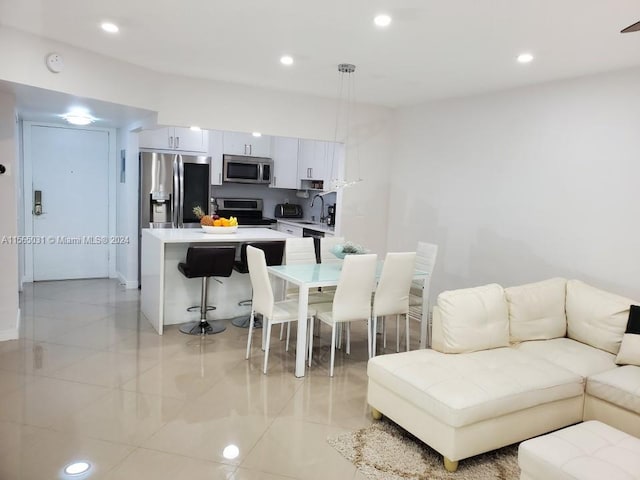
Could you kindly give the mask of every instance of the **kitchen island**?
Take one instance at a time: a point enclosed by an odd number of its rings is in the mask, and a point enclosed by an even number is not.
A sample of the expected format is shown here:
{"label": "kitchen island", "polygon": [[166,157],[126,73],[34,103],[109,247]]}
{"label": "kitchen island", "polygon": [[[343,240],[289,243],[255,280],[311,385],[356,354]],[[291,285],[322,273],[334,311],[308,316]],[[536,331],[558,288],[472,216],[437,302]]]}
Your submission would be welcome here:
{"label": "kitchen island", "polygon": [[[240,228],[233,234],[208,234],[199,229],[142,229],[141,267],[141,310],[159,334],[163,334],[163,326],[199,320],[200,314],[199,309],[193,312],[186,312],[187,307],[200,305],[201,282],[184,277],[178,270],[178,263],[185,261],[188,247],[193,244],[232,245],[238,247],[244,242],[284,240],[292,235],[265,228]],[[223,284],[210,280],[208,304],[216,306],[216,310],[208,312],[209,319],[226,319],[249,313],[248,307],[238,307],[238,301],[251,299],[251,288],[249,275],[234,271],[231,277],[220,279]]]}

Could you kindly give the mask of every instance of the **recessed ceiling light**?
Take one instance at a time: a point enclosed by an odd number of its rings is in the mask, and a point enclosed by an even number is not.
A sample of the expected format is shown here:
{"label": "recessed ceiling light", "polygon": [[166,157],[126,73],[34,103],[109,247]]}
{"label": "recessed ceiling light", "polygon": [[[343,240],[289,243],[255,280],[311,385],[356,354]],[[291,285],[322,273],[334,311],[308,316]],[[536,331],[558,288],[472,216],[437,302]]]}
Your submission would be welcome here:
{"label": "recessed ceiling light", "polygon": [[109,22],[104,22],[101,24],[101,28],[106,32],[111,33],[117,33],[119,32],[119,28],[116,24]]}
{"label": "recessed ceiling light", "polygon": [[534,58],[532,54],[528,53],[522,53],[524,54],[520,54],[517,58],[517,61],[520,63],[527,63],[531,62]]}
{"label": "recessed ceiling light", "polygon": [[66,120],[69,123],[74,125],[83,126],[93,123],[96,119],[90,115],[86,113],[82,112],[72,112],[62,115],[62,118]]}
{"label": "recessed ceiling light", "polygon": [[375,17],[374,20],[375,25],[379,27],[385,27],[389,26],[392,20],[390,16],[385,14],[380,14]]}
{"label": "recessed ceiling light", "polygon": [[201,131],[201,127],[197,126],[191,126],[190,129],[192,131]]}
{"label": "recessed ceiling light", "polygon": [[293,64],[294,62],[294,58],[288,55],[285,55],[280,58],[280,62],[284,65],[286,65],[288,66]]}
{"label": "recessed ceiling light", "polygon": [[67,465],[64,469],[64,473],[68,475],[80,475],[86,472],[90,469],[91,465],[87,462],[77,462]]}
{"label": "recessed ceiling light", "polygon": [[260,137],[262,136],[261,132],[254,132],[252,133],[253,137]]}
{"label": "recessed ceiling light", "polygon": [[234,459],[238,457],[239,453],[239,448],[235,445],[231,444],[227,446],[226,446],[223,451],[223,457],[227,459]]}

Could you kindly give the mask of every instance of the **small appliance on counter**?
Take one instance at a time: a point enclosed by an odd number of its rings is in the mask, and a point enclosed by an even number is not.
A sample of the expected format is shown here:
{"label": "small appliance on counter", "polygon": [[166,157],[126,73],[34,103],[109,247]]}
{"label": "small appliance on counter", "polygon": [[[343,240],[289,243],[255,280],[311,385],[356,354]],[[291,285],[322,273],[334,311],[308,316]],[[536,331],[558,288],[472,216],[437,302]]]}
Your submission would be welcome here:
{"label": "small appliance on counter", "polygon": [[327,206],[328,212],[327,221],[327,225],[331,227],[331,226],[335,227],[336,215],[336,205],[335,204]]}
{"label": "small appliance on counter", "polygon": [[275,207],[274,217],[279,218],[288,218],[299,219],[303,217],[303,213],[301,205],[295,204],[286,203],[284,204],[277,204]]}

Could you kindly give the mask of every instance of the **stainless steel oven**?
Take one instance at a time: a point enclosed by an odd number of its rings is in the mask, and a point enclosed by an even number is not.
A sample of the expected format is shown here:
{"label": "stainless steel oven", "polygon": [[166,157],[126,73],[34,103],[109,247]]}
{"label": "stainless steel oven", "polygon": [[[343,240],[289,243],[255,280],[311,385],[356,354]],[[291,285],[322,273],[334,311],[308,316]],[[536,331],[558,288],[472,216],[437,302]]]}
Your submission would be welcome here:
{"label": "stainless steel oven", "polygon": [[234,155],[223,155],[223,181],[233,183],[243,183],[270,184],[273,172],[273,160],[269,158]]}

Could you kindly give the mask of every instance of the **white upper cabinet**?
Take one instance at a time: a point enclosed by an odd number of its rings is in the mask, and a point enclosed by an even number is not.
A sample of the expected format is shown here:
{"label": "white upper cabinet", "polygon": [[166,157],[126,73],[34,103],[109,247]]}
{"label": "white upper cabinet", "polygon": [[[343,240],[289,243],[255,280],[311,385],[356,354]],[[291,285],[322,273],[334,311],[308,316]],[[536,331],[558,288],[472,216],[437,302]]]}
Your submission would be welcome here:
{"label": "white upper cabinet", "polygon": [[192,130],[188,128],[174,127],[165,127],[153,130],[144,130],[139,133],[139,147],[142,148],[166,150],[174,150],[190,152],[199,152],[206,153],[208,150],[208,132],[204,130]]}
{"label": "white upper cabinet", "polygon": [[223,163],[223,133],[219,131],[209,130],[209,154],[211,157],[211,185],[222,185]]}
{"label": "white upper cabinet", "polygon": [[301,185],[297,188],[308,189],[329,190],[332,180],[340,177],[344,156],[344,145],[339,143],[310,140],[299,140],[299,146],[298,169],[298,178]]}
{"label": "white upper cabinet", "polygon": [[296,138],[272,137],[272,156],[274,164],[274,171],[270,187],[274,188],[299,189],[298,168],[298,156],[299,140]]}
{"label": "white upper cabinet", "polygon": [[319,189],[316,182],[324,181],[327,172],[328,146],[327,142],[311,140],[299,140],[299,146],[298,169],[298,178],[301,182],[302,188]]}
{"label": "white upper cabinet", "polygon": [[224,154],[243,155],[261,157],[271,157],[271,136],[265,136],[255,137],[250,133],[228,132],[224,132],[223,137]]}
{"label": "white upper cabinet", "polygon": [[327,142],[303,139],[299,141],[299,152],[298,175],[301,180],[322,180],[326,169],[327,159]]}

